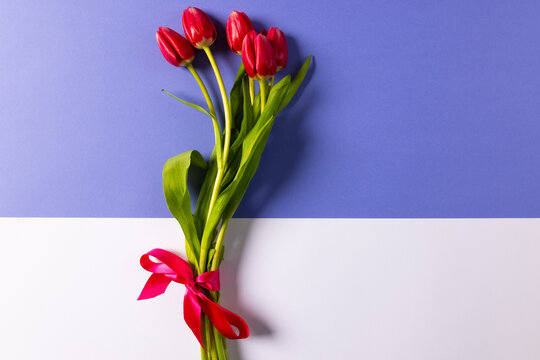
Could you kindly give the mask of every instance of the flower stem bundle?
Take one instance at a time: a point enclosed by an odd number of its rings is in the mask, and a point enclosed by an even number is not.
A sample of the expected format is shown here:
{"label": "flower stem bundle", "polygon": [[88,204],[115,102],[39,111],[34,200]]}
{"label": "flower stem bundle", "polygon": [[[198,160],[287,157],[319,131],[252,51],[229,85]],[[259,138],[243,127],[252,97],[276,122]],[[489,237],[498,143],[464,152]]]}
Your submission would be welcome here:
{"label": "flower stem bundle", "polygon": [[[230,220],[238,207],[257,169],[268,138],[277,116],[291,100],[300,86],[308,70],[312,56],[308,57],[294,78],[287,75],[277,81],[274,76],[287,65],[287,45],[284,33],[276,27],[257,33],[248,16],[242,12],[233,10],[226,23],[227,40],[232,52],[241,56],[242,60],[234,83],[228,92],[210,47],[216,40],[217,32],[210,18],[200,9],[190,6],[182,13],[182,21],[185,38],[172,29],[160,27],[156,34],[159,49],[170,64],[188,69],[201,89],[208,108],[182,100],[167,92],[170,96],[210,117],[213,125],[215,141],[214,149],[209,159],[205,159],[197,150],[188,151],[166,160],[163,171],[164,194],[169,210],[178,221],[184,233],[187,258],[193,276],[181,276],[175,268],[181,260],[165,253],[161,263],[149,263],[145,257],[145,269],[153,273],[144,289],[147,293],[143,298],[153,297],[162,293],[170,281],[185,284],[191,297],[184,300],[184,315],[188,324],[200,341],[202,359],[213,360],[228,360],[225,338],[239,338],[248,336],[247,325],[234,317],[236,315],[219,306],[219,285],[205,279],[217,277],[220,265],[223,259],[225,234]],[[203,50],[211,64],[220,92],[224,117],[221,125],[214,104],[203,81],[192,64],[195,54],[194,48]],[[205,173],[194,214],[192,210],[192,201],[187,184],[188,173],[194,166],[204,169]],[[200,313],[198,317],[186,313],[186,301],[199,302],[188,309]],[[234,335],[227,331],[229,325],[242,328]]]}

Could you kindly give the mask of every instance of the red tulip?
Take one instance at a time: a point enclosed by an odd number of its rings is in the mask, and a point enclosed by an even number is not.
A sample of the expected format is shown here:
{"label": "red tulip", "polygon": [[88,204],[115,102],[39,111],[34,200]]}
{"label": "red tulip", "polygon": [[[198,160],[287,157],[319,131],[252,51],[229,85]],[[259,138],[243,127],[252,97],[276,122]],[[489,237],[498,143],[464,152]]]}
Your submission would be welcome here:
{"label": "red tulip", "polygon": [[251,30],[244,39],[242,49],[242,61],[248,76],[257,80],[263,80],[275,75],[277,69],[275,52],[269,40],[263,35]]}
{"label": "red tulip", "polygon": [[287,64],[288,52],[286,39],[284,34],[279,28],[273,27],[268,30],[268,36],[267,34],[268,39],[271,43],[275,51],[276,55],[277,69],[278,71],[284,68]]}
{"label": "red tulip", "polygon": [[196,49],[200,49],[211,46],[214,42],[217,36],[216,28],[215,27],[208,15],[201,10],[195,7],[188,7],[182,14],[182,21],[184,32],[186,37]]}
{"label": "red tulip", "polygon": [[159,47],[163,55],[168,62],[175,66],[185,66],[192,62],[195,56],[195,51],[188,41],[181,35],[172,29],[165,27],[160,27],[156,33],[156,39]]}
{"label": "red tulip", "polygon": [[232,11],[227,21],[226,26],[226,30],[227,40],[230,47],[233,52],[237,54],[241,55],[243,41],[247,33],[254,29],[252,22],[246,14],[240,11]]}

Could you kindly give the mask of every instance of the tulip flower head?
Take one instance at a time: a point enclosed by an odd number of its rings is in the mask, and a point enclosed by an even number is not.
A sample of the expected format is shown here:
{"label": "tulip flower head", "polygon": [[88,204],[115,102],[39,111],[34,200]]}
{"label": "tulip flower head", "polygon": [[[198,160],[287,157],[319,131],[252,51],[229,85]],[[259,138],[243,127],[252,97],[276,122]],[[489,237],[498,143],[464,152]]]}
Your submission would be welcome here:
{"label": "tulip flower head", "polygon": [[258,80],[264,80],[275,75],[277,70],[276,59],[276,55],[271,43],[264,35],[252,31],[248,33],[244,39],[242,49],[242,62],[249,77]]}
{"label": "tulip flower head", "polygon": [[184,32],[186,37],[196,49],[202,49],[211,46],[214,42],[217,36],[216,28],[208,15],[201,10],[195,7],[188,7],[182,14],[182,21]]}
{"label": "tulip flower head", "polygon": [[278,71],[282,69],[286,66],[288,57],[288,51],[286,39],[284,34],[281,30],[276,27],[271,27],[268,31],[267,37],[271,43],[275,51],[276,55],[277,69]]}
{"label": "tulip flower head", "polygon": [[226,26],[226,30],[227,40],[230,47],[233,52],[237,54],[241,55],[243,41],[245,37],[250,31],[254,30],[254,26],[248,16],[244,13],[240,11],[232,11],[227,21]]}
{"label": "tulip flower head", "polygon": [[156,33],[156,40],[161,51],[166,60],[171,64],[178,67],[181,66],[186,66],[192,62],[195,56],[195,51],[189,42],[181,35],[172,29],[165,27],[160,27]]}

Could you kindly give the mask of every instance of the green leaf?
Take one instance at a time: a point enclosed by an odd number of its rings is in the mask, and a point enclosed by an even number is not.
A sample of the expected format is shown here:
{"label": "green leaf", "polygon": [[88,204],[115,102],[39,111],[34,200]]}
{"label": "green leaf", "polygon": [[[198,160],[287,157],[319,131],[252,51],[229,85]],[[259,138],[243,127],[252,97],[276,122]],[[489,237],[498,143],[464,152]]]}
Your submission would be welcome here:
{"label": "green leaf", "polygon": [[253,106],[250,101],[249,90],[249,82],[247,78],[244,78],[243,85],[243,118],[240,131],[234,142],[231,147],[230,152],[232,154],[236,153],[241,146],[243,140],[245,136],[252,128],[254,124],[255,120],[254,121]]}
{"label": "green leaf", "polygon": [[262,153],[266,144],[267,139],[274,123],[274,119],[272,118],[255,134],[251,137],[246,138],[245,146],[243,148],[241,163],[237,175],[229,187],[226,188],[222,194],[224,200],[228,200],[224,210],[223,217],[228,218],[232,217],[240,203],[246,191],[248,186],[258,167]]}
{"label": "green leaf", "polygon": [[232,129],[240,129],[242,120],[242,111],[243,97],[242,88],[243,80],[245,76],[245,72],[243,64],[241,63],[234,83],[230,93],[230,98],[229,100],[231,109],[232,119]]}
{"label": "green leaf", "polygon": [[200,106],[186,101],[181,99],[170,93],[164,89],[162,89],[162,91],[179,101],[186,105],[195,109],[210,117],[214,119],[216,119],[215,117],[206,110]]}
{"label": "green leaf", "polygon": [[286,94],[291,78],[287,76],[271,89],[266,106],[259,120],[249,132],[242,143],[241,155],[241,159],[239,167],[234,178],[228,186],[219,194],[213,207],[209,218],[205,225],[201,241],[201,251],[205,252],[209,250],[212,242],[214,233],[217,226],[221,219],[227,219],[232,217],[245,193],[250,182],[258,167],[262,153],[274,122],[274,118]]}
{"label": "green leaf", "polygon": [[240,164],[235,176],[231,183],[226,187],[218,197],[214,205],[213,210],[204,230],[201,242],[201,247],[204,251],[210,244],[212,231],[217,225],[221,217],[228,218],[232,217],[245,193],[250,181],[258,167],[259,162],[274,121],[274,117],[286,93],[290,80],[288,76],[271,89],[265,109],[260,119],[249,132],[242,143],[241,156]]}
{"label": "green leaf", "polygon": [[214,151],[211,155],[206,173],[200,191],[194,216],[194,219],[199,239],[202,235],[202,233],[206,223],[208,210],[215,181],[217,174],[217,168],[218,170],[215,148]]}
{"label": "green leaf", "polygon": [[[222,181],[222,188],[225,188],[231,181],[235,176],[237,171],[240,164],[241,156],[242,152],[238,147],[235,149],[231,149],[228,160],[228,164]],[[242,141],[238,141],[234,143],[241,145]]]}
{"label": "green leaf", "polygon": [[[223,244],[221,247],[221,250],[219,254],[219,258],[217,261],[217,266],[219,269],[219,267],[223,260],[224,259],[225,247]],[[211,268],[212,264],[212,261],[208,261],[208,268]],[[214,256],[215,256],[215,252],[211,254]],[[211,251],[215,249],[211,249],[210,252],[213,252]]]}
{"label": "green leaf", "polygon": [[163,181],[164,193],[167,205],[170,211],[180,224],[184,233],[186,242],[186,250],[190,263],[198,268],[198,259],[200,252],[200,244],[191,209],[191,200],[187,185],[188,172],[191,166],[194,165],[205,169],[207,165],[201,154],[197,151],[193,150],[178,155],[167,160],[163,169]]}
{"label": "green leaf", "polygon": [[224,189],[236,175],[241,159],[241,149],[243,141],[248,132],[253,128],[255,120],[254,121],[253,106],[251,103],[249,92],[249,80],[244,76],[243,85],[243,118],[240,131],[232,145],[230,150],[226,173],[225,174],[222,183]]}
{"label": "green leaf", "polygon": [[272,88],[269,94],[266,106],[259,120],[245,138],[242,145],[242,158],[235,178],[229,187],[223,191],[222,196],[227,197],[227,205],[223,215],[226,218],[232,217],[244,195],[250,182],[258,167],[262,153],[273,125],[275,117],[282,102],[285,96],[290,83],[290,77],[288,75]]}
{"label": "green leaf", "polygon": [[292,81],[290,85],[287,93],[284,100],[280,107],[278,112],[281,112],[288,104],[292,99],[301,85],[306,75],[308,70],[311,63],[312,56],[310,55],[306,60]]}
{"label": "green leaf", "polygon": [[212,260],[215,254],[216,250],[212,248],[212,249],[209,250],[207,262],[207,269],[209,269],[211,268]]}
{"label": "green leaf", "polygon": [[246,76],[243,82],[243,112],[244,116],[242,125],[245,133],[249,132],[252,128],[255,122],[254,117],[253,110],[253,106],[251,103],[249,92],[249,81]]}
{"label": "green leaf", "polygon": [[257,122],[260,116],[261,112],[261,95],[259,91],[255,96],[254,103],[253,101],[253,106],[254,122]]}

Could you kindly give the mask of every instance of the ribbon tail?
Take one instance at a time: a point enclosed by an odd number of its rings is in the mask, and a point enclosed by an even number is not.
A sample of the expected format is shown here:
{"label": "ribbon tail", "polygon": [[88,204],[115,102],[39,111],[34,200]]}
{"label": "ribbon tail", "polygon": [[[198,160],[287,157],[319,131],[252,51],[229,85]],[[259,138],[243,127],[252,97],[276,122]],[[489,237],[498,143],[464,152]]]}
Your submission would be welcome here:
{"label": "ribbon tail", "polygon": [[185,295],[183,307],[184,307],[184,319],[187,324],[199,342],[202,348],[205,349],[202,339],[201,320],[201,307],[197,301],[197,297],[192,291],[188,289]]}
{"label": "ribbon tail", "polygon": [[163,294],[166,290],[171,280],[161,274],[152,274],[147,281],[137,300],[142,300],[152,298]]}
{"label": "ribbon tail", "polygon": [[[246,323],[241,317],[230,311],[213,302],[204,295],[199,295],[198,299],[203,312],[206,314],[212,323],[221,334],[230,339],[241,339],[249,337],[249,329]],[[236,327],[239,330],[237,335],[232,326]]]}

